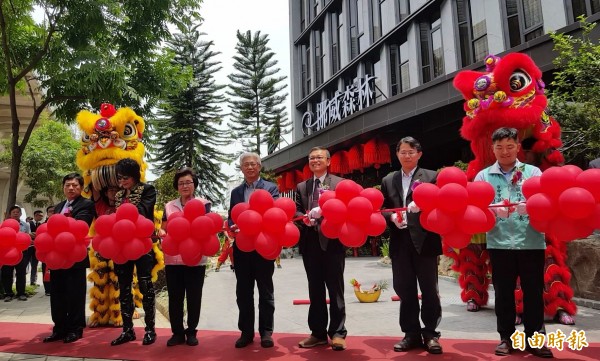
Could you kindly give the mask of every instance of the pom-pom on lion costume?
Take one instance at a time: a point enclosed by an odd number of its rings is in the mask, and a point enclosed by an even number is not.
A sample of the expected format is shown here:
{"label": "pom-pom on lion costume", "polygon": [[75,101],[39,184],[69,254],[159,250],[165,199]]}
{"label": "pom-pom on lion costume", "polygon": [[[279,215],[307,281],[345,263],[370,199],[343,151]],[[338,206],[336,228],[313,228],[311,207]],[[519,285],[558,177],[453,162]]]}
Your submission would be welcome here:
{"label": "pom-pom on lion costume", "polygon": [[[83,133],[81,139],[81,147],[76,156],[76,163],[81,170],[84,180],[83,196],[93,199],[96,204],[98,216],[114,212],[114,206],[106,196],[107,188],[118,188],[115,166],[120,159],[129,158],[133,159],[140,164],[141,174],[141,180],[145,181],[145,171],[147,166],[143,159],[145,152],[145,148],[141,141],[145,127],[145,121],[130,108],[121,108],[117,111],[112,104],[103,103],[99,114],[84,110],[79,112],[76,118],[77,124]],[[105,259],[91,248],[89,252],[91,271],[87,279],[95,284],[90,291],[91,300],[90,305],[92,312],[89,322],[90,327],[111,324],[115,326],[122,326],[122,320],[120,310],[118,281],[112,260]],[[155,281],[159,270],[165,267],[163,255],[155,242],[154,247],[157,263],[152,272],[152,280]],[[137,278],[134,277],[134,285],[133,294],[136,307],[141,307],[142,294],[137,287]]]}
{"label": "pom-pom on lion costume", "polygon": [[[563,145],[560,139],[560,127],[556,120],[546,113],[547,99],[544,93],[544,84],[541,71],[529,56],[519,53],[511,53],[502,58],[491,55],[485,58],[486,72],[465,70],[458,73],[454,80],[454,85],[462,94],[465,100],[464,109],[466,113],[460,130],[462,137],[470,142],[470,146],[475,158],[468,164],[467,175],[469,180],[473,179],[479,171],[493,164],[496,160],[493,154],[491,136],[494,131],[501,127],[517,128],[522,146],[518,157],[522,161],[538,166],[543,170],[564,163],[564,156],[556,149]],[[469,311],[477,311],[479,307],[487,304],[489,280],[487,276],[489,266],[484,235],[475,235],[470,246],[458,252],[444,245],[444,253],[454,259],[453,270],[460,272],[459,281],[462,289],[461,296]],[[566,255],[566,247],[551,239],[547,239],[544,300],[546,314],[556,318],[559,322],[568,324],[573,322],[569,315],[574,315],[576,307],[572,301],[573,291],[569,288],[570,272],[565,263]],[[522,312],[522,291],[516,290],[517,314]],[[569,317],[565,318],[565,311]]]}

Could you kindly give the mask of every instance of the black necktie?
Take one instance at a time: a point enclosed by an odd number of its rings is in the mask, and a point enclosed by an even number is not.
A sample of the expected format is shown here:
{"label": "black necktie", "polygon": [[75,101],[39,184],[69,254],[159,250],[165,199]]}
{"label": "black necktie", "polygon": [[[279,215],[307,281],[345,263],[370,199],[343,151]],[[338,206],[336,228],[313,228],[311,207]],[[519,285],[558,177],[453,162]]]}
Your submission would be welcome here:
{"label": "black necktie", "polygon": [[311,209],[318,207],[319,203],[319,198],[320,194],[319,190],[320,186],[320,179],[316,178],[314,182],[314,187],[312,195]]}

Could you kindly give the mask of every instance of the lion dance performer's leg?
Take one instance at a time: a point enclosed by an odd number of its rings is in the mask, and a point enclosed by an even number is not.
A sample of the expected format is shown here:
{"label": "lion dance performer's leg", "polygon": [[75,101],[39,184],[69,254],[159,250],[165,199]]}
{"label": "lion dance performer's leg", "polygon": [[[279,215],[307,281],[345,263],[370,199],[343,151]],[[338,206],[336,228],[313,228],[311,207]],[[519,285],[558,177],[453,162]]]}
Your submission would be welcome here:
{"label": "lion dance performer's leg", "polygon": [[122,326],[122,321],[119,300],[119,292],[116,274],[114,272],[114,266],[113,262],[102,257],[91,248],[89,254],[91,271],[87,278],[94,284],[90,291],[90,295],[91,301],[89,306],[92,312],[89,321],[89,327],[94,327],[112,324],[114,326]]}
{"label": "lion dance performer's leg", "polygon": [[221,249],[221,253],[217,260],[217,264],[215,270],[217,272],[219,271],[221,266],[224,264],[228,257],[229,257],[232,268],[233,268],[233,251],[229,237],[226,237]]}
{"label": "lion dance performer's leg", "polygon": [[[154,266],[151,271],[151,280],[154,284],[158,279],[158,272],[164,268],[164,255],[162,251],[159,247],[156,241],[153,245],[153,249],[155,260]],[[134,272],[132,290],[133,299],[135,308],[143,308],[143,295],[140,289],[140,285],[137,276],[137,271],[134,267]],[[137,312],[134,308],[133,315],[134,320],[140,317]]]}
{"label": "lion dance performer's leg", "polygon": [[566,242],[557,241],[547,237],[546,240],[546,259],[544,279],[544,309],[546,316],[552,317],[556,322],[567,325],[571,325],[575,324],[574,316],[577,311],[576,304],[571,300],[574,294],[573,290],[570,286],[571,273],[566,264],[567,250]]}
{"label": "lion dance performer's leg", "polygon": [[467,303],[467,310],[473,312],[479,311],[480,307],[486,305],[488,301],[488,288],[490,281],[487,275],[489,267],[488,262],[488,255],[485,249],[485,234],[478,234],[473,236],[471,243],[465,249],[456,250],[448,246],[444,245],[444,254],[454,259],[452,269],[460,274],[458,280],[461,290],[461,299]]}

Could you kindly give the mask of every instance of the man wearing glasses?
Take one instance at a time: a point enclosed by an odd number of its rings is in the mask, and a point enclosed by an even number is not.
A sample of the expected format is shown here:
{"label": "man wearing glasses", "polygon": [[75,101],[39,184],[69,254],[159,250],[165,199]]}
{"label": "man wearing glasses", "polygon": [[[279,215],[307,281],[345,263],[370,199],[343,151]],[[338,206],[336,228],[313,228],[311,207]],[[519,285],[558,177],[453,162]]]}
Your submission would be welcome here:
{"label": "man wearing glasses", "polygon": [[[405,335],[403,340],[394,345],[394,351],[405,352],[415,348],[424,348],[431,354],[442,354],[442,348],[439,342],[439,333],[436,329],[441,319],[441,307],[438,291],[438,281],[437,258],[442,252],[440,236],[423,228],[420,223],[420,210],[412,200],[413,189],[421,183],[435,183],[437,175],[435,171],[418,168],[418,162],[422,155],[422,149],[420,143],[412,137],[404,137],[397,144],[396,153],[401,165],[401,170],[392,172],[383,178],[381,190],[384,196],[383,208],[407,208],[408,212],[386,213],[390,235],[389,253],[392,261],[393,281],[394,290],[400,298],[400,326]],[[417,282],[422,292],[422,305],[419,304]],[[419,313],[424,326],[420,326]]]}
{"label": "man wearing glasses", "polygon": [[[265,259],[257,251],[247,252],[241,251],[234,242],[233,249],[233,257],[235,261],[236,291],[238,310],[239,308],[238,326],[241,332],[241,336],[235,343],[235,348],[244,348],[253,342],[255,317],[254,302],[254,287],[255,281],[259,292],[259,316],[258,329],[261,339],[261,346],[266,349],[274,346],[272,336],[274,324],[274,289],[272,277],[274,272],[274,264],[272,260]],[[238,203],[248,202],[251,195],[256,189],[263,189],[271,193],[274,199],[279,198],[279,193],[276,185],[260,178],[261,162],[259,155],[255,153],[243,153],[240,157],[240,167],[244,177],[244,182],[231,191],[228,223],[232,227],[231,210]]]}
{"label": "man wearing glasses", "polygon": [[[313,174],[311,178],[297,185],[296,194],[296,200],[297,216],[308,215],[301,227],[301,235],[299,246],[308,280],[309,294],[310,303],[308,317],[308,322],[311,332],[310,336],[298,343],[300,348],[309,348],[328,344],[328,335],[331,340],[331,346],[333,350],[340,351],[346,349],[345,307],[344,288],[345,248],[338,239],[329,239],[320,232],[321,211],[318,204],[320,194],[326,190],[335,190],[336,185],[344,179],[327,173],[330,162],[330,154],[327,149],[320,147],[313,147],[309,153],[309,166]],[[326,288],[330,296],[329,327],[326,300]]]}

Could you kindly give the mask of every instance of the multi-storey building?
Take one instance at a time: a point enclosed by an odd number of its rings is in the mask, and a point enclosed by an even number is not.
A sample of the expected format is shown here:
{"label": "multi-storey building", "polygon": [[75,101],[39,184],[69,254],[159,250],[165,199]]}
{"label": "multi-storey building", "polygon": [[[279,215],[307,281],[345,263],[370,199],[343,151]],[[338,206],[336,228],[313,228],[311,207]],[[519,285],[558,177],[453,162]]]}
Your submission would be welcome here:
{"label": "multi-storey building", "polygon": [[[483,58],[489,54],[502,55],[511,52],[524,52],[531,56],[550,81],[552,75],[554,54],[552,41],[547,34],[554,31],[578,34],[579,28],[576,18],[580,15],[589,16],[589,21],[598,21],[600,17],[600,0],[289,0],[290,12],[291,90],[293,130],[293,144],[263,159],[264,166],[280,174],[291,169],[301,169],[307,162],[308,149],[317,145],[326,146],[333,153],[377,136],[390,146],[392,162],[396,162],[392,148],[401,137],[411,135],[420,140],[424,149],[423,166],[435,169],[461,159],[467,162],[471,157],[467,143],[460,138],[459,131],[463,115],[462,98],[452,85],[453,77],[459,70],[483,68]],[[593,37],[599,38],[597,28]]]}

